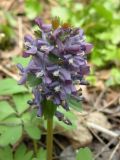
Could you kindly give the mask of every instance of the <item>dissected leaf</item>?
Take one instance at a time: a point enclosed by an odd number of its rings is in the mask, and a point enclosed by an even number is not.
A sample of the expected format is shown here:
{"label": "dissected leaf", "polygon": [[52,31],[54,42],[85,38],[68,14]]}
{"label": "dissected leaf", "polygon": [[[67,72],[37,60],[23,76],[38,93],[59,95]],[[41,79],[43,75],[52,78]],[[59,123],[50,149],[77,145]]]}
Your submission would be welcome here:
{"label": "dissected leaf", "polygon": [[14,144],[21,138],[22,134],[22,126],[18,126],[12,127],[8,126],[10,127],[5,127],[3,131],[2,132],[2,133],[0,137],[0,144],[1,146],[5,146],[9,144]]}
{"label": "dissected leaf", "polygon": [[41,135],[41,132],[39,128],[33,124],[27,124],[29,125],[25,125],[24,128],[27,133],[31,138],[36,139],[40,139]]}
{"label": "dissected leaf", "polygon": [[3,148],[0,148],[0,160],[13,160],[12,148],[9,146],[7,146]]}
{"label": "dissected leaf", "polygon": [[46,160],[46,150],[45,150],[42,148],[40,148],[37,154],[37,158],[42,160]]}
{"label": "dissected leaf", "polygon": [[0,135],[1,133],[0,140],[0,144],[1,146],[5,146],[9,144],[13,144],[15,143],[21,138],[22,134],[22,124],[20,119],[14,116],[10,117],[9,117],[5,119],[0,122],[1,126],[0,127]]}
{"label": "dissected leaf", "polygon": [[27,153],[27,149],[25,145],[23,144],[21,144],[17,149],[14,156],[14,160],[31,160],[33,156],[33,151],[28,151]]}
{"label": "dissected leaf", "polygon": [[10,78],[8,78],[0,80],[0,95],[7,95],[19,93],[23,92],[27,92],[27,90],[24,86],[20,86],[17,84],[17,80],[16,82],[15,80]]}
{"label": "dissected leaf", "polygon": [[23,144],[21,144],[17,149],[15,153],[14,158],[15,160],[19,160],[23,159],[24,156],[27,150],[26,146]]}
{"label": "dissected leaf", "polygon": [[81,112],[82,111],[82,107],[81,104],[82,106],[81,102],[70,96],[69,95],[67,100],[69,107],[70,107],[77,111]]}
{"label": "dissected leaf", "polygon": [[21,118],[24,123],[24,124],[28,124],[31,123],[31,113],[29,112],[27,112],[21,115],[23,116]]}
{"label": "dissected leaf", "polygon": [[28,106],[27,102],[30,98],[31,100],[31,95],[26,93],[27,94],[17,94],[13,95],[13,99],[15,103],[16,107],[17,110],[19,114],[23,113],[25,110],[29,108],[29,104]]}
{"label": "dissected leaf", "polygon": [[27,65],[29,62],[31,57],[25,58],[20,56],[16,56],[12,58],[12,61],[16,64],[21,63],[23,67],[27,66]]}
{"label": "dissected leaf", "polygon": [[1,101],[0,104],[0,120],[1,120],[13,114],[15,114],[15,110],[5,101]]}
{"label": "dissected leaf", "polygon": [[63,127],[64,129],[71,130],[76,128],[76,124],[77,120],[76,122],[77,118],[76,115],[71,111],[67,111],[66,113],[66,109],[65,111],[62,107],[60,107],[56,110],[64,114],[64,117],[70,120],[72,124],[73,125],[68,125],[64,123],[61,121],[60,121],[55,117],[54,116],[54,121],[56,125],[59,125]]}

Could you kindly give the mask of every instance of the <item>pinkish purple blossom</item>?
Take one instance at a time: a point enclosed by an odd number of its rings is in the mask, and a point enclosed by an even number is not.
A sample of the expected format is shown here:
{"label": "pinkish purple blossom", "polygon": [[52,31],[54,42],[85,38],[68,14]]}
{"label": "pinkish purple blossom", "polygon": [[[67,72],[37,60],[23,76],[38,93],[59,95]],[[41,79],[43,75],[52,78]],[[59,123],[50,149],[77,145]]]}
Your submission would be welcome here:
{"label": "pinkish purple blossom", "polygon": [[[38,111],[37,116],[43,116],[43,110],[44,106],[42,105],[42,101],[47,100],[51,100],[54,104],[58,106],[62,106],[65,110],[69,110],[69,106],[67,102],[67,96],[70,95],[76,99],[82,100],[76,88],[76,84],[84,85],[88,83],[84,79],[85,75],[89,74],[89,67],[87,63],[86,58],[87,54],[91,52],[92,46],[91,44],[85,42],[83,30],[79,28],[75,28],[68,26],[64,24],[60,26],[58,23],[57,18],[55,23],[51,24],[44,24],[40,18],[36,18],[35,22],[39,27],[41,36],[35,39],[28,35],[25,36],[25,49],[23,53],[23,57],[27,57],[31,56],[31,59],[27,67],[23,68],[21,64],[17,65],[21,73],[21,78],[18,84],[25,84],[28,80],[29,75],[32,75],[35,81],[38,80],[32,87],[34,98],[32,101],[29,101],[29,104],[38,107]],[[63,120],[64,115],[56,111],[55,115],[57,116],[59,120]],[[58,25],[57,27],[55,26],[56,22]]]}

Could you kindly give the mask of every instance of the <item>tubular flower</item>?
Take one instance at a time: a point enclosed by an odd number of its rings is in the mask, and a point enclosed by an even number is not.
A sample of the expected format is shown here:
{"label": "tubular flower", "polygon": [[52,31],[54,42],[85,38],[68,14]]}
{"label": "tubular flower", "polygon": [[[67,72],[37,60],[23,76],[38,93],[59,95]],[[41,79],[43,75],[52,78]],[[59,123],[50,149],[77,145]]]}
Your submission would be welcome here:
{"label": "tubular flower", "polygon": [[[86,60],[86,55],[91,52],[92,46],[90,43],[86,43],[85,40],[83,30],[79,28],[75,28],[71,27],[67,24],[60,25],[60,21],[56,18],[52,20],[52,24],[44,24],[41,18],[37,18],[35,21],[39,28],[39,36],[35,39],[28,35],[25,36],[25,49],[23,53],[23,57],[27,57],[31,56],[31,60],[26,68],[23,68],[21,64],[16,65],[20,69],[21,78],[18,84],[25,84],[29,79],[31,77],[33,81],[32,87],[32,91],[34,96],[34,100],[27,102],[31,105],[35,105],[38,109],[37,116],[42,116],[43,114],[44,106],[43,102],[50,99],[54,105],[58,106],[62,106],[65,110],[69,110],[68,97],[69,96],[73,97],[77,100],[82,100],[81,96],[76,88],[76,84],[84,85],[88,83],[84,79],[84,75],[89,74],[89,67]],[[55,117],[56,115],[59,120],[63,120],[66,124],[66,121],[63,114],[58,111],[56,106]],[[68,125],[70,122],[67,121]]]}

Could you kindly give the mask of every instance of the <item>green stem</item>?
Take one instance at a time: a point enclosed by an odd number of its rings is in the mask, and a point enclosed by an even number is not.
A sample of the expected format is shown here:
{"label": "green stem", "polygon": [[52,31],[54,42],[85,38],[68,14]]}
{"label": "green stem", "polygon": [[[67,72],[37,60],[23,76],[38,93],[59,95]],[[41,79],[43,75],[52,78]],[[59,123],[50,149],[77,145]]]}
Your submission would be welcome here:
{"label": "green stem", "polygon": [[35,155],[37,155],[38,149],[37,143],[36,140],[33,140],[33,143]]}
{"label": "green stem", "polygon": [[48,120],[47,118],[47,160],[52,160],[53,144],[53,118],[49,118]]}

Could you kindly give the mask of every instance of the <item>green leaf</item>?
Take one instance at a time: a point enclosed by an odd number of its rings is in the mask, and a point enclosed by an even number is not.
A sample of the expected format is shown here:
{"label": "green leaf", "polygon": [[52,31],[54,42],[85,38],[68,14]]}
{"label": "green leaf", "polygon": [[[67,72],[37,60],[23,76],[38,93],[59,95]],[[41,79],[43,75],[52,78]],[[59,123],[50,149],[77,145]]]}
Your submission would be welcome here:
{"label": "green leaf", "polygon": [[37,154],[37,158],[41,160],[46,160],[46,150],[45,150],[42,148],[40,148]]}
{"label": "green leaf", "polygon": [[1,146],[5,146],[9,144],[14,144],[21,138],[22,134],[22,126],[17,126],[13,127],[4,127],[4,131],[3,129],[2,133],[0,137],[0,144]]}
{"label": "green leaf", "polygon": [[13,108],[5,101],[1,101],[0,104],[0,120],[1,120],[13,114],[15,114],[15,112]]}
{"label": "green leaf", "polygon": [[27,110],[29,108],[29,104],[28,106],[27,101],[31,99],[31,95],[26,93],[27,94],[17,94],[13,95],[13,99],[15,103],[16,107],[18,113],[20,114]]}
{"label": "green leaf", "polygon": [[12,14],[13,13],[11,13],[7,11],[6,12],[5,10],[4,15],[8,22],[12,27],[15,27],[16,25],[16,21]]}
{"label": "green leaf", "polygon": [[82,106],[81,102],[77,100],[71,96],[68,96],[67,101],[69,106],[75,110],[79,112],[83,111],[82,110]]}
{"label": "green leaf", "polygon": [[13,160],[13,156],[11,147],[9,146],[4,147],[6,148],[0,148],[0,160]]}
{"label": "green leaf", "polygon": [[28,85],[32,86],[30,87],[36,86],[42,82],[42,79],[38,78],[34,75],[30,73],[29,72],[27,79]]}
{"label": "green leaf", "polygon": [[23,113],[21,118],[24,123],[24,124],[28,124],[31,123],[31,113],[29,112],[25,112],[24,115]]}
{"label": "green leaf", "polygon": [[27,153],[27,149],[25,145],[23,144],[21,144],[17,149],[14,156],[14,160],[31,160],[33,156],[33,151],[28,151]]}
{"label": "green leaf", "polygon": [[39,128],[33,124],[27,124],[29,125],[24,125],[24,128],[28,135],[32,138],[37,140],[40,139],[41,136],[41,132]]}
{"label": "green leaf", "polygon": [[29,153],[28,151],[24,157],[25,160],[31,160],[33,156],[33,151],[29,151]]}
{"label": "green leaf", "polygon": [[77,123],[77,118],[75,114],[71,111],[67,111],[66,113],[66,110],[61,107],[63,106],[61,106],[57,108],[57,112],[58,111],[64,114],[64,117],[70,120],[72,124],[73,125],[68,125],[64,123],[61,121],[59,121],[55,116],[54,119],[55,125],[59,126],[57,125],[59,125],[63,127],[64,129],[68,130],[72,130],[76,128],[76,123],[77,125],[76,121]]}
{"label": "green leaf", "polygon": [[19,63],[22,64],[23,67],[26,67],[28,64],[31,58],[32,57],[24,58],[20,56],[16,56],[12,58],[12,60],[15,64]]}
{"label": "green leaf", "polygon": [[82,148],[78,151],[77,155],[76,160],[93,160],[93,157],[91,152],[89,148],[85,147],[87,148]]}
{"label": "green leaf", "polygon": [[39,0],[25,0],[25,10],[27,17],[31,20],[32,20],[41,13],[42,9],[42,5]]}
{"label": "green leaf", "polygon": [[120,85],[120,70],[116,68],[113,68],[111,71],[109,79],[106,81],[106,85],[109,86],[111,86]]}
{"label": "green leaf", "polygon": [[0,140],[0,144],[1,146],[5,146],[9,144],[14,144],[21,138],[22,134],[22,124],[20,119],[14,116],[15,117],[11,116],[13,117],[9,117],[5,119],[0,122],[0,134],[1,132]]}
{"label": "green leaf", "polygon": [[26,146],[23,144],[21,144],[17,149],[15,153],[14,158],[15,160],[19,160],[23,159],[24,156],[27,150]]}
{"label": "green leaf", "polygon": [[111,10],[107,9],[103,4],[96,4],[98,3],[94,4],[94,6],[96,10],[96,12],[98,12],[100,16],[104,17],[106,20],[111,21],[113,20],[113,12],[112,14]]}
{"label": "green leaf", "polygon": [[19,93],[23,92],[27,92],[27,89],[23,86],[18,85],[17,82],[18,81],[14,81],[16,80],[9,78],[4,79],[0,80],[0,95],[7,95]]}

